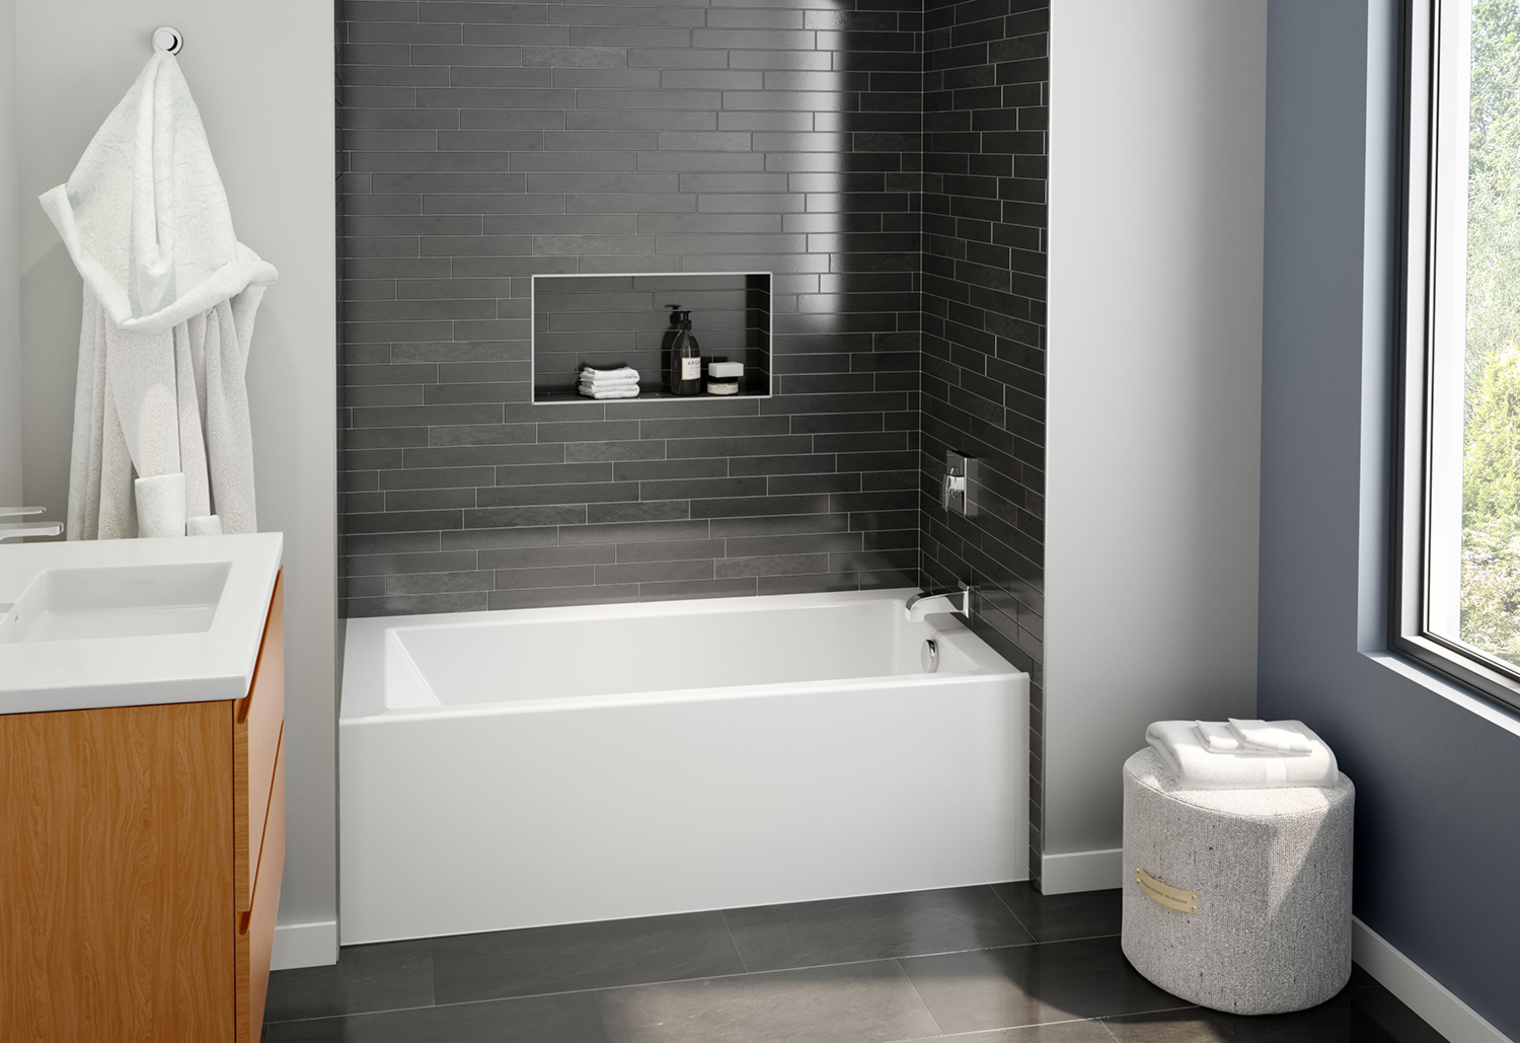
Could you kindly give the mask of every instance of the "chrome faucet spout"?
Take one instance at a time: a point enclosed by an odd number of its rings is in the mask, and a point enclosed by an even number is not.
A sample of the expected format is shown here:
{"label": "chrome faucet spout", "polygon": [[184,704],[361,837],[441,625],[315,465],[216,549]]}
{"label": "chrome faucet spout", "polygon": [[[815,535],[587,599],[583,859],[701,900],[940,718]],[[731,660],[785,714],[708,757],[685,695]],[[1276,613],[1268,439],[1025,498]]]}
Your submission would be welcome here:
{"label": "chrome faucet spout", "polygon": [[964,616],[969,622],[972,618],[972,596],[975,588],[968,584],[963,584],[958,588],[951,591],[936,593],[923,592],[909,598],[905,603],[905,613],[909,622],[920,622],[929,614],[936,612],[957,612]]}
{"label": "chrome faucet spout", "polygon": [[[0,541],[36,536],[53,536],[61,534],[63,530],[63,524],[58,522],[0,522]],[[20,517],[44,513],[45,508],[21,507],[0,507],[0,518]]]}

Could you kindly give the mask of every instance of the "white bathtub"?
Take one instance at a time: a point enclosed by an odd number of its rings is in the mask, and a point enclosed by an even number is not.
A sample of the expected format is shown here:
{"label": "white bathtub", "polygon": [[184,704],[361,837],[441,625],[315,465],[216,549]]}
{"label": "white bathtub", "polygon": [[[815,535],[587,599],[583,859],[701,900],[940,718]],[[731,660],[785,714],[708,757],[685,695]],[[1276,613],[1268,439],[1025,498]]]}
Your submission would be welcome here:
{"label": "white bathtub", "polygon": [[[1026,879],[1028,680],[948,614],[908,624],[902,604],[911,591],[784,596],[349,620],[340,721],[341,939],[344,944]],[[924,673],[920,655],[929,637],[940,647],[938,671]]]}

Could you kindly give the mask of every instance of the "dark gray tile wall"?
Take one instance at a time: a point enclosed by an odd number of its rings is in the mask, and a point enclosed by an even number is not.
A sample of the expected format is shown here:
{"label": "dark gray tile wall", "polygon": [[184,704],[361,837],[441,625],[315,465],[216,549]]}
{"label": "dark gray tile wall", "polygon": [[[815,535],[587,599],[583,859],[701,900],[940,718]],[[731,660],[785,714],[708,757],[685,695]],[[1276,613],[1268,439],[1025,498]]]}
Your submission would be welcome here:
{"label": "dark gray tile wall", "polygon": [[[910,585],[918,580],[919,515],[921,0],[650,0],[640,3],[345,0],[341,16],[344,166],[344,614],[360,615]],[[529,277],[534,274],[773,271],[774,399],[531,404]]]}
{"label": "dark gray tile wall", "polygon": [[[1031,874],[1038,880],[1043,800],[1043,566],[1048,94],[1048,0],[927,0],[924,29],[923,361],[922,418],[923,566],[927,583],[946,586],[969,579],[982,589],[976,630],[1006,658],[1031,674]],[[949,447],[979,459],[982,476],[981,514],[973,518],[950,515],[939,508],[939,491]]]}
{"label": "dark gray tile wall", "polygon": [[[341,32],[334,37],[335,165],[335,281],[336,319],[335,342],[339,347],[337,354],[336,404],[337,410],[336,425],[337,473],[342,474],[345,460],[347,415],[343,367],[343,321],[346,235],[344,221],[345,214],[344,193],[347,158],[343,143],[343,123],[344,91]],[[342,593],[347,569],[346,554],[346,519],[342,506],[340,490],[335,517],[338,590],[337,611],[342,609]],[[337,680],[340,691],[344,656],[345,628],[337,627]],[[342,26],[344,0],[333,0],[333,11],[336,24]]]}

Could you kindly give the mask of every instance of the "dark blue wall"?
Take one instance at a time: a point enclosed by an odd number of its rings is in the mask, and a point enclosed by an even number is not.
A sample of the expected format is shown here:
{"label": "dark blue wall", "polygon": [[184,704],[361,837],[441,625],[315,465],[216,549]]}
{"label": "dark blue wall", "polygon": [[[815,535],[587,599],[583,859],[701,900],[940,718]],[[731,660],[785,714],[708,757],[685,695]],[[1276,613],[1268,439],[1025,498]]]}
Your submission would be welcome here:
{"label": "dark blue wall", "polygon": [[1520,956],[1520,720],[1383,653],[1391,384],[1396,143],[1395,3],[1327,4],[1320,0],[1273,0],[1269,14],[1259,709],[1263,717],[1304,719],[1330,742],[1357,788],[1354,912],[1362,921],[1501,1030],[1520,1038],[1520,994],[1514,983]]}

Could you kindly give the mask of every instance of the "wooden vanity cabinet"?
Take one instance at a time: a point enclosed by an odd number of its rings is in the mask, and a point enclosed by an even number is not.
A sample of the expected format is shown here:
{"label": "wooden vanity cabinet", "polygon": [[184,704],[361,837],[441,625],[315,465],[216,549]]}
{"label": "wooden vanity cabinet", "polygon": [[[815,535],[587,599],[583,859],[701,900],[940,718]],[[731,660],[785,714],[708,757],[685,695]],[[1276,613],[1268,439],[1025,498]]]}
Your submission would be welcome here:
{"label": "wooden vanity cabinet", "polygon": [[12,1043],[258,1043],[284,859],[284,656],[282,579],[277,577],[251,688],[243,699],[0,716],[0,1039]]}

